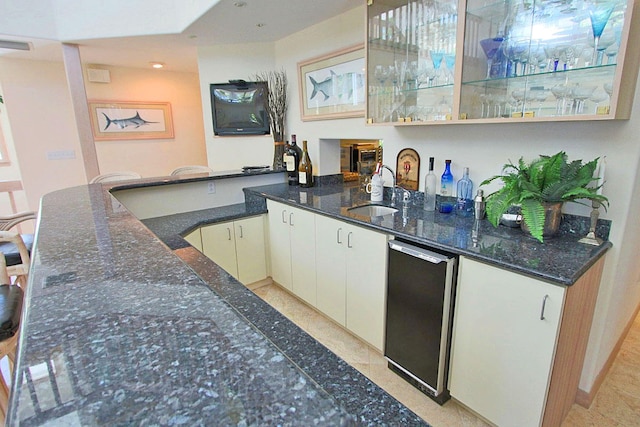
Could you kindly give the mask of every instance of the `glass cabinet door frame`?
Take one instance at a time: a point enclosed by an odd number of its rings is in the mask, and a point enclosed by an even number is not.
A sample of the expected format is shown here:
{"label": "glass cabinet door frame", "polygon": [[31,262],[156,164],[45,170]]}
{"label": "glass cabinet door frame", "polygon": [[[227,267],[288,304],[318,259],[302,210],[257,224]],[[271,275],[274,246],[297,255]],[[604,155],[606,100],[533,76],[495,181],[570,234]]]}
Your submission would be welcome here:
{"label": "glass cabinet door frame", "polygon": [[[532,36],[528,40],[528,57],[514,64],[526,71],[518,70],[518,74],[505,76],[493,75],[479,41],[489,35],[487,30],[470,18],[471,13],[486,9],[494,3],[504,5],[524,5],[540,12],[541,19],[556,19],[543,15],[545,2],[538,0],[501,1],[461,0],[457,1],[457,20],[455,28],[455,66],[452,73],[452,85],[425,85],[423,81],[416,84],[416,91],[397,92],[398,83],[394,82],[394,93],[386,98],[380,98],[380,80],[375,80],[375,71],[380,68],[382,55],[376,48],[371,10],[378,3],[399,9],[406,6],[407,16],[417,10],[418,18],[422,18],[420,5],[446,3],[435,0],[368,0],[366,50],[368,91],[366,112],[367,124],[403,126],[411,125],[572,121],[628,119],[632,107],[640,57],[640,50],[629,47],[629,40],[640,40],[640,16],[635,0],[611,2],[627,9],[622,13],[614,10],[613,16],[620,21],[620,16],[624,17],[620,27],[613,27],[617,32],[617,52],[607,58],[616,62],[594,66],[583,59],[576,59],[575,55],[554,71],[533,65]],[[580,31],[592,31],[587,12],[587,1],[573,0],[579,9],[575,14]],[[450,93],[449,111],[443,115],[435,103],[436,92],[446,86]],[[404,22],[415,23],[410,36],[414,42],[422,30],[426,29],[426,21],[415,21],[416,15]],[[405,63],[410,64],[409,45],[405,42]],[[533,17],[526,30],[535,33]],[[396,44],[403,42],[402,35],[394,34]],[[401,53],[394,44],[390,49],[396,56]],[[478,75],[478,63],[483,63],[482,76]],[[474,78],[468,78],[471,68],[476,68]],[[419,57],[416,62],[424,68],[424,61]],[[603,36],[612,31],[605,26]],[[537,39],[534,43],[538,49],[542,43]],[[571,41],[579,36],[570,32]],[[578,49],[578,43],[571,43],[572,48]],[[564,89],[572,96],[561,95]],[[586,37],[579,45],[589,42]],[[550,45],[558,42],[552,38]],[[439,113],[429,115],[430,110]]]}

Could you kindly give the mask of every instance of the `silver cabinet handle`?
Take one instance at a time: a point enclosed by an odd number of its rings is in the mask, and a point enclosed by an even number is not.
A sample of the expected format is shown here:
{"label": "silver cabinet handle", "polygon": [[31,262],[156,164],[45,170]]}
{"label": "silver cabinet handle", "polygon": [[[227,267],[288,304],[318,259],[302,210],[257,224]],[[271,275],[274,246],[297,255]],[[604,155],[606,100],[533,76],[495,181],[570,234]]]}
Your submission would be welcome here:
{"label": "silver cabinet handle", "polygon": [[542,303],[542,307],[541,311],[540,320],[545,320],[544,314],[545,310],[546,302],[549,297],[548,293],[547,295],[544,296]]}
{"label": "silver cabinet handle", "polygon": [[243,229],[242,225],[239,226],[240,234],[240,238],[243,238]]}
{"label": "silver cabinet handle", "polygon": [[282,222],[282,223],[286,223],[285,214],[286,214],[286,210],[282,210],[281,214]]}
{"label": "silver cabinet handle", "polygon": [[341,237],[341,232],[342,228],[338,228],[337,231],[336,235],[337,239],[337,243],[340,244],[342,244]]}
{"label": "silver cabinet handle", "polygon": [[293,212],[292,211],[289,215],[289,225],[292,226],[294,225],[292,220],[293,216]]}
{"label": "silver cabinet handle", "polygon": [[231,228],[227,227],[228,235],[228,239],[230,242],[231,238],[231,234],[230,229]]}
{"label": "silver cabinet handle", "polygon": [[348,235],[348,239],[347,246],[348,248],[352,248],[353,247],[351,243],[351,237],[353,233],[354,232],[349,232]]}

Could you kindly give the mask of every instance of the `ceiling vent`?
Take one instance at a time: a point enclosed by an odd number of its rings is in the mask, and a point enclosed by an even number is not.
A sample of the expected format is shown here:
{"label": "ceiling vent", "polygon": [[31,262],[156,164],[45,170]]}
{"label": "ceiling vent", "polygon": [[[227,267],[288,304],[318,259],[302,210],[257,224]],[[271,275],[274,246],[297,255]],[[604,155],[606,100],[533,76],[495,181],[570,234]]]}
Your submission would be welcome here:
{"label": "ceiling vent", "polygon": [[87,77],[89,82],[98,83],[110,83],[110,74],[109,70],[105,69],[91,68],[87,68]]}
{"label": "ceiling vent", "polygon": [[32,46],[31,43],[25,42],[14,41],[8,40],[4,40],[0,39],[0,48],[9,49],[28,51],[30,51]]}

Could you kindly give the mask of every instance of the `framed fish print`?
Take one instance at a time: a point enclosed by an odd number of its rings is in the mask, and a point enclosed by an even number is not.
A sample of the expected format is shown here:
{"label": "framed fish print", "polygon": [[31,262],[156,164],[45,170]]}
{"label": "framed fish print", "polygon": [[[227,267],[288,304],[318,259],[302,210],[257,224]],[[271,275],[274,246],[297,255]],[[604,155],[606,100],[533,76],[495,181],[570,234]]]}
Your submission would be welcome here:
{"label": "framed fish print", "polygon": [[97,141],[102,140],[124,140],[147,139],[169,139],[174,138],[174,134],[170,102],[139,102],[117,101],[102,101],[90,100],[89,104],[90,116],[94,139]]}
{"label": "framed fish print", "polygon": [[298,63],[298,68],[301,120],[306,121],[355,117],[364,117],[366,88],[365,73],[364,44],[360,44]]}

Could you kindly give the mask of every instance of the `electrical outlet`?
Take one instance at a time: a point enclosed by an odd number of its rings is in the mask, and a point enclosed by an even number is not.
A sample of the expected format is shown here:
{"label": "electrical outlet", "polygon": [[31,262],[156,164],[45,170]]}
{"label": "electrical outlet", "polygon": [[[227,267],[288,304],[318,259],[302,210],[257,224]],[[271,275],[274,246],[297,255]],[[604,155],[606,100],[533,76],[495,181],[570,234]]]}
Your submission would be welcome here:
{"label": "electrical outlet", "polygon": [[211,181],[209,182],[208,183],[208,193],[211,194],[215,194],[216,192],[215,182]]}

